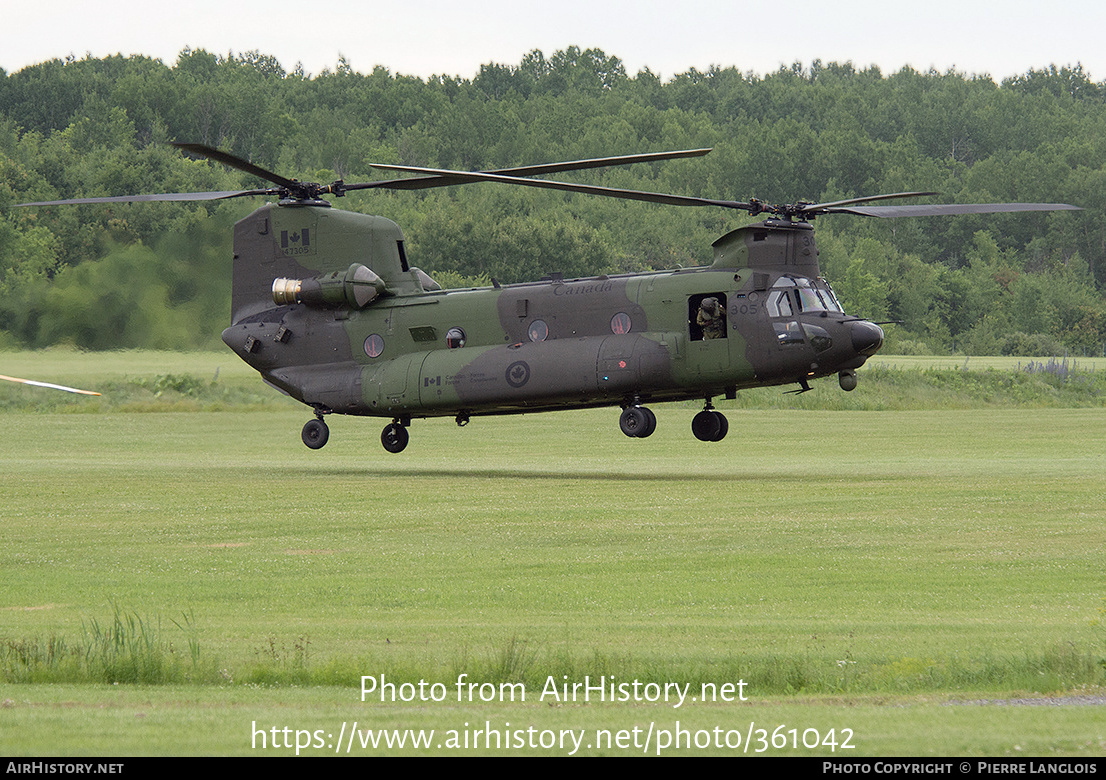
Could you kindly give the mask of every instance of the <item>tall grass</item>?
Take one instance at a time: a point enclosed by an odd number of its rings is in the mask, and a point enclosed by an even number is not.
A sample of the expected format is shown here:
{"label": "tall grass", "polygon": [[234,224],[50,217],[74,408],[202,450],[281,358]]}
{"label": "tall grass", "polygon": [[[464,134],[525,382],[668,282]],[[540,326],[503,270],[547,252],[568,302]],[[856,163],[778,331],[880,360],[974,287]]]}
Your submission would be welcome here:
{"label": "tall grass", "polygon": [[[827,659],[820,654],[737,654],[694,661],[664,661],[595,651],[581,654],[535,647],[516,636],[482,653],[461,652],[451,663],[402,660],[386,657],[337,657],[320,664],[310,661],[310,640],[300,635],[288,645],[272,636],[265,639],[252,662],[225,669],[201,655],[190,615],[181,623],[171,621],[181,634],[166,634],[159,618],[149,619],[117,608],[109,622],[88,619],[79,641],[53,635],[45,639],[0,640],[0,679],[8,683],[49,682],[127,684],[236,684],[267,687],[318,686],[360,687],[361,675],[371,668],[396,685],[429,682],[452,684],[465,674],[470,681],[493,685],[523,683],[529,700],[550,685],[598,680],[687,685],[696,694],[706,685],[744,680],[755,687],[756,695],[909,694],[963,691],[1022,691],[1044,693],[1106,685],[1106,659],[1103,647],[1078,647],[1072,642],[1003,655],[990,651],[950,656],[887,657]],[[172,637],[185,638],[187,653],[175,644]]]}
{"label": "tall grass", "polygon": [[166,631],[159,616],[145,617],[113,605],[113,617],[102,623],[92,616],[83,622],[81,637],[75,641],[55,634],[45,638],[0,639],[0,678],[7,682],[81,682],[151,684],[217,681],[213,664],[204,664],[192,613],[183,614],[181,621],[170,620],[179,633]]}

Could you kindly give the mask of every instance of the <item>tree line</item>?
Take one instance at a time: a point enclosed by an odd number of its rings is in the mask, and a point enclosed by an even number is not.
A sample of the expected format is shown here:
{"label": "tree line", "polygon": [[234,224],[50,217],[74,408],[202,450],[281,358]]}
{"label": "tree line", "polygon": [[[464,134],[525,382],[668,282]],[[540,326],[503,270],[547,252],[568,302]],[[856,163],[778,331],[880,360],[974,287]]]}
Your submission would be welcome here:
{"label": "tree line", "polygon": [[[998,82],[985,75],[903,69],[894,73],[818,61],[758,75],[731,67],[687,71],[664,81],[647,69],[630,76],[617,56],[571,47],[548,56],[534,50],[515,65],[487,63],[473,77],[414,78],[380,68],[361,74],[344,62],[313,76],[257,51],[223,55],[186,48],[172,65],[141,56],[51,60],[0,77],[0,345],[36,347],[62,342],[95,349],[144,346],[177,349],[215,345],[229,310],[230,225],[259,204],[236,200],[195,204],[154,203],[25,209],[14,203],[103,195],[236,189],[257,186],[250,176],[178,154],[167,141],[193,141],[219,147],[288,177],[327,182],[387,178],[369,166],[377,162],[476,170],[667,149],[714,147],[706,158],[565,174],[589,183],[723,199],[818,202],[898,191],[939,191],[941,202],[1068,202],[1086,211],[886,220],[825,216],[816,223],[823,270],[850,312],[903,323],[890,329],[889,350],[989,354],[1103,354],[1106,342],[1106,88],[1080,68],[1050,66]],[[415,192],[355,193],[335,205],[390,217],[404,228],[411,262],[450,283],[526,280],[559,271],[569,277],[708,264],[712,239],[748,220],[727,210],[681,208],[480,184]]]}

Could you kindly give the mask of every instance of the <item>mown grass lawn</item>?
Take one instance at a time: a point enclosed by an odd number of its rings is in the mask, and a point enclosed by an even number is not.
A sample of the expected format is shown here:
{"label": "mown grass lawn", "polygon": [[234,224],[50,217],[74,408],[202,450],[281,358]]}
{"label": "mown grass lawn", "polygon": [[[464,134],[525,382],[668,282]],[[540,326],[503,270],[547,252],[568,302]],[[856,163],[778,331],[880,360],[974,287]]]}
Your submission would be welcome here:
{"label": "mown grass lawn", "polygon": [[[949,707],[944,700],[1102,691],[1106,642],[1102,564],[1106,533],[1106,410],[1025,407],[873,412],[730,408],[730,435],[720,444],[702,444],[689,435],[694,406],[657,406],[658,432],[645,441],[622,437],[612,410],[475,420],[463,430],[444,420],[414,422],[411,447],[395,456],[379,448],[380,421],[331,417],[331,443],[315,453],[298,441],[306,411],[276,403],[264,411],[2,412],[0,627],[4,753],[140,753],[153,723],[173,725],[148,752],[249,753],[249,723],[293,713],[303,729],[340,728],[340,722],[461,729],[475,718],[570,729],[641,723],[762,724],[854,729],[861,754],[990,754],[998,750],[1102,751],[1106,724],[1100,707]],[[519,681],[536,696],[549,680],[617,679],[688,685],[746,681],[750,702],[723,705],[603,702],[360,703],[360,675],[452,685],[463,672],[477,682]],[[97,644],[119,618],[122,642],[147,643],[153,655],[111,655]],[[111,737],[110,718],[123,718],[136,739]],[[125,682],[138,666],[161,684]],[[114,673],[121,685],[98,686]]]}

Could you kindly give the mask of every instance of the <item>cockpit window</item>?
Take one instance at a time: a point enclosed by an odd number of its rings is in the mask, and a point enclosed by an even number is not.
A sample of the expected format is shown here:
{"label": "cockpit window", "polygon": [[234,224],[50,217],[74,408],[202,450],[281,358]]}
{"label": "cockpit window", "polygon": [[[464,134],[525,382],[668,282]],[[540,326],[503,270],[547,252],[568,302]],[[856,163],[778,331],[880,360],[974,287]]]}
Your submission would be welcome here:
{"label": "cockpit window", "polygon": [[773,322],[773,326],[779,345],[794,345],[803,343],[803,333],[798,322],[794,321],[782,322]]}
{"label": "cockpit window", "polygon": [[829,309],[840,313],[844,312],[843,308],[837,299],[829,284],[822,280],[820,280],[824,287],[820,287],[819,291],[823,298],[826,302]]}
{"label": "cockpit window", "polygon": [[769,317],[787,317],[792,316],[792,309],[789,291],[785,290],[774,290],[769,293],[766,304],[768,311]]}
{"label": "cockpit window", "polygon": [[792,316],[793,311],[797,313],[822,312],[844,312],[828,284],[823,279],[811,280],[806,278],[785,276],[779,278],[773,286],[773,290],[769,295],[767,304],[769,315],[773,317],[781,317]]}
{"label": "cockpit window", "polygon": [[832,340],[828,332],[822,327],[808,323],[804,323],[804,328],[811,344],[817,352],[822,352],[832,348]]}
{"label": "cockpit window", "polygon": [[798,298],[800,311],[805,312],[811,312],[826,311],[826,306],[818,294],[817,290],[807,287],[799,287],[796,291]]}
{"label": "cockpit window", "polygon": [[829,286],[822,278],[812,282],[810,279],[782,277],[771,286],[776,289],[769,294],[768,307],[770,316],[791,316],[793,302],[795,312],[843,312],[842,308]]}
{"label": "cockpit window", "polygon": [[843,310],[826,281],[820,278],[812,283],[805,279],[797,281],[798,290],[802,304],[803,311],[830,311],[842,313]]}

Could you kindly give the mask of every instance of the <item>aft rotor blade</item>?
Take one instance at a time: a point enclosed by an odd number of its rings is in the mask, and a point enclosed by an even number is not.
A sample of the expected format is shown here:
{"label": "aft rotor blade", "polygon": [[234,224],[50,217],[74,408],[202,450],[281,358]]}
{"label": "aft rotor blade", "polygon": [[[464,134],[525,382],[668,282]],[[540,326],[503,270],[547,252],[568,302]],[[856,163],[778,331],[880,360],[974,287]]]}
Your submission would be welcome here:
{"label": "aft rotor blade", "polygon": [[295,189],[301,185],[299,181],[286,178],[229,153],[202,144],[173,142],[172,145],[187,152],[207,158],[273,183],[288,189]]}
{"label": "aft rotor blade", "polygon": [[990,204],[949,204],[853,207],[838,208],[834,207],[826,208],[824,213],[843,213],[884,218],[976,214],[1024,212],[1067,211],[1081,210],[1083,208],[1067,204],[1041,203],[994,203]]}
{"label": "aft rotor blade", "polygon": [[[493,175],[518,177],[544,175],[579,170],[702,156],[712,152],[711,148],[696,149],[662,152],[589,159],[492,170],[485,173]],[[462,180],[460,177],[439,173],[411,178],[343,185],[345,191],[374,188],[414,190],[461,184],[472,179]],[[381,169],[387,166],[373,166]]]}
{"label": "aft rotor blade", "polygon": [[750,203],[724,200],[716,200],[643,191],[611,188],[589,185],[560,182],[551,180],[526,178],[520,176],[486,172],[468,172],[408,166],[373,164],[375,168],[441,176],[456,179],[462,182],[488,181],[602,196],[681,206],[717,206],[749,211],[751,207]]}
{"label": "aft rotor blade", "polygon": [[4,380],[29,385],[65,391],[72,393],[93,396],[100,396],[101,394],[97,392],[68,387],[67,386],[44,382],[0,375],[0,380]]}

